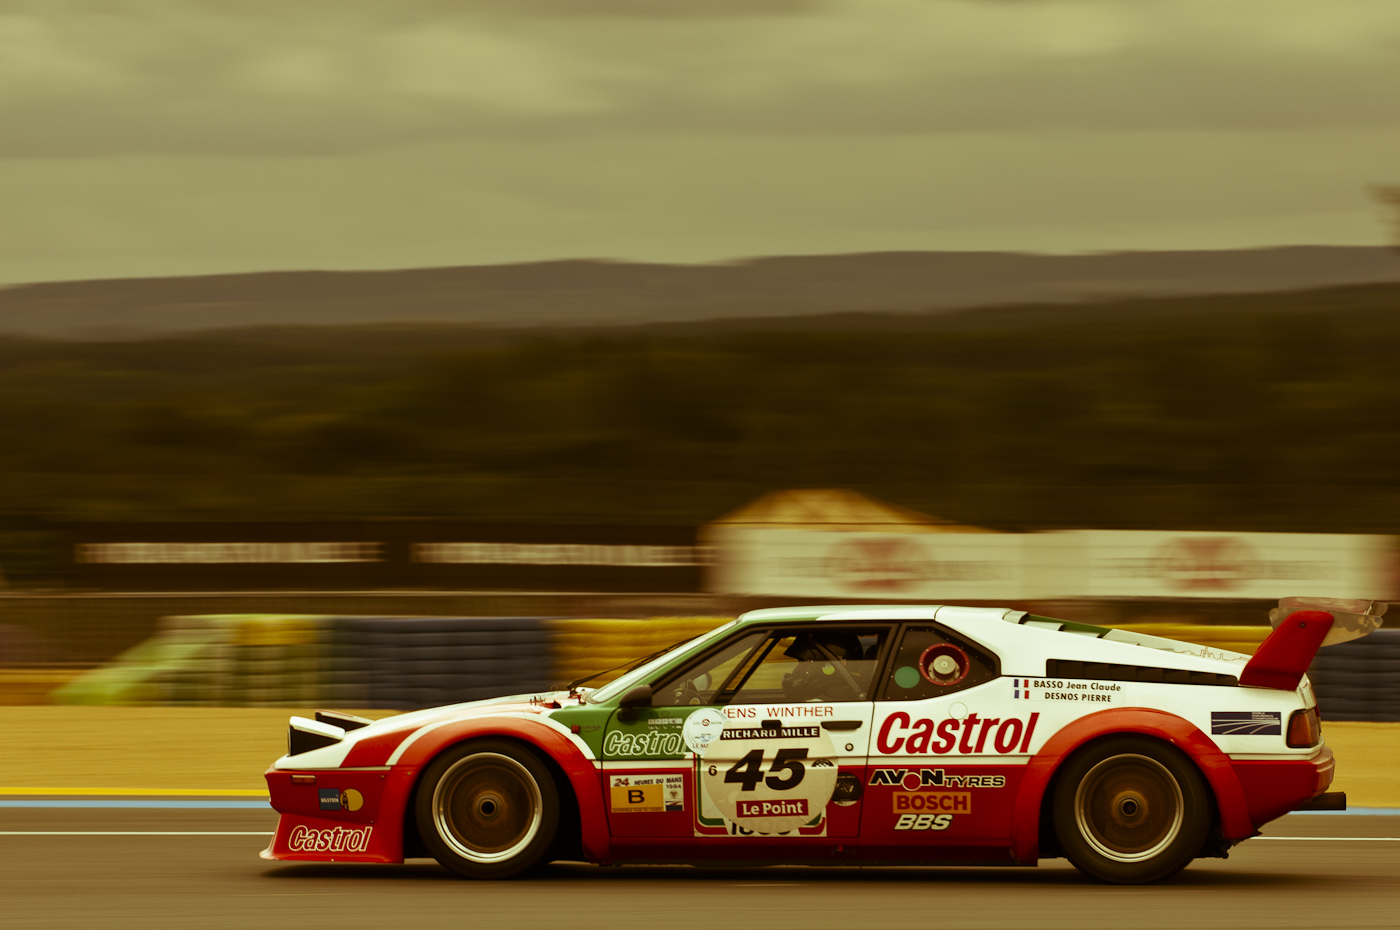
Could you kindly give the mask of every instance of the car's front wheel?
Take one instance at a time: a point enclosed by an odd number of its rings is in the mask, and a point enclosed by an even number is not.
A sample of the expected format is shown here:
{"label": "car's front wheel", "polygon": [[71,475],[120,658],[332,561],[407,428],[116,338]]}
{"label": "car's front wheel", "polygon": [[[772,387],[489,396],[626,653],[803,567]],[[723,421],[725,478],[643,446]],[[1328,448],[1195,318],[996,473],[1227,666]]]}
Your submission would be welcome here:
{"label": "car's front wheel", "polygon": [[1158,881],[1179,872],[1200,852],[1209,832],[1212,809],[1206,787],[1193,763],[1173,747],[1148,737],[1123,736],[1093,744],[1073,756],[1058,775],[1053,802],[1053,821],[1062,852],[1081,871],[1104,882],[1128,884]]}
{"label": "car's front wheel", "polygon": [[547,768],[534,753],[519,744],[505,740],[483,739],[456,746],[437,757],[425,770],[414,805],[418,831],[429,851],[443,866],[466,877],[499,879],[515,876],[542,862],[551,848],[558,827],[560,804],[556,785]]}

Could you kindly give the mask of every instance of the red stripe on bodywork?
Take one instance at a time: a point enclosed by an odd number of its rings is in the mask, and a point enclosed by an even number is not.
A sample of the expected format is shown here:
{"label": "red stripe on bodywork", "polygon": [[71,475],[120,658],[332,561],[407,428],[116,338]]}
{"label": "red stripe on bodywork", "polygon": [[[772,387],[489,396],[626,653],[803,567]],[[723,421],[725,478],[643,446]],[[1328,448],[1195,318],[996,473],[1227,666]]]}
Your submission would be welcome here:
{"label": "red stripe on bodywork", "polygon": [[1244,792],[1230,760],[1209,737],[1185,719],[1166,712],[1147,708],[1116,708],[1090,714],[1067,725],[1052,737],[1029,763],[1016,798],[1012,829],[1013,854],[1018,862],[1031,865],[1038,861],[1040,813],[1046,790],[1054,774],[1066,758],[1086,742],[1108,735],[1139,734],[1161,739],[1186,753],[1202,772],[1215,796],[1225,838],[1232,842],[1255,834]]}
{"label": "red stripe on bodywork", "polygon": [[368,735],[356,741],[342,764],[343,768],[366,768],[386,765],[393,752],[406,739],[424,724],[407,726],[402,729]]}
{"label": "red stripe on bodywork", "polygon": [[597,767],[563,734],[537,720],[494,717],[479,717],[466,719],[431,730],[407,747],[398,764],[419,769],[450,746],[469,739],[495,736],[517,739],[538,749],[564,771],[577,798],[584,851],[589,859],[596,862],[608,862],[610,855],[610,843],[600,776]]}
{"label": "red stripe on bodywork", "polygon": [[1297,808],[1304,802],[1325,791],[1332,781],[1335,769],[1333,754],[1330,748],[1325,746],[1318,756],[1310,760],[1283,761],[1251,760],[1234,762],[1233,767],[1248,800],[1249,817],[1257,828]]}
{"label": "red stripe on bodywork", "polygon": [[1321,611],[1295,611],[1279,624],[1261,644],[1240,674],[1239,683],[1243,686],[1264,687],[1288,691],[1294,691],[1334,622],[1332,614]]}

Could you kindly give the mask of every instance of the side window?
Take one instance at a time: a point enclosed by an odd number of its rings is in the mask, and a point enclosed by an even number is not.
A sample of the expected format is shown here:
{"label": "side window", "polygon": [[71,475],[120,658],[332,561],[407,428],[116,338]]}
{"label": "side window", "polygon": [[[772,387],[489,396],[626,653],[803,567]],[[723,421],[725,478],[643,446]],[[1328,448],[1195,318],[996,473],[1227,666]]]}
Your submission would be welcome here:
{"label": "side window", "polygon": [[954,693],[998,677],[1000,667],[995,657],[978,646],[950,632],[931,626],[914,626],[905,630],[890,668],[890,677],[881,700],[890,701],[922,700]]}
{"label": "side window", "polygon": [[802,702],[844,702],[870,699],[880,648],[889,632],[887,627],[837,628],[824,625],[815,628],[775,631],[726,687],[720,699],[735,704]]}
{"label": "side window", "polygon": [[691,706],[716,703],[716,692],[728,680],[766,635],[761,632],[755,632],[731,642],[657,686],[653,698],[653,706]]}

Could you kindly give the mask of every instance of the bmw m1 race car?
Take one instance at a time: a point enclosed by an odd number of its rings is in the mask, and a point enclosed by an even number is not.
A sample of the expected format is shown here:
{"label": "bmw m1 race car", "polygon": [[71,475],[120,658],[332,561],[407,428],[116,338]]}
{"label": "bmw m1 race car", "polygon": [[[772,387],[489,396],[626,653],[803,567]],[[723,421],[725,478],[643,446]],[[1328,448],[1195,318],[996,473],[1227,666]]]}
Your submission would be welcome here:
{"label": "bmw m1 race car", "polygon": [[1062,856],[1096,880],[1145,883],[1172,875],[1198,857],[1218,857],[1290,810],[1345,808],[1345,797],[1327,792],[1335,769],[1305,670],[1320,645],[1362,636],[1380,626],[1384,603],[1286,599],[1272,615],[1276,627],[1253,657],[1179,642],[992,608],[863,606],[761,609],[643,661],[608,684],[416,711],[375,721],[328,711],[290,721],[289,751],[265,774],[280,822],[264,859],[393,863],[428,855],[464,877],[503,878],[557,858],[605,863],[1020,864]]}

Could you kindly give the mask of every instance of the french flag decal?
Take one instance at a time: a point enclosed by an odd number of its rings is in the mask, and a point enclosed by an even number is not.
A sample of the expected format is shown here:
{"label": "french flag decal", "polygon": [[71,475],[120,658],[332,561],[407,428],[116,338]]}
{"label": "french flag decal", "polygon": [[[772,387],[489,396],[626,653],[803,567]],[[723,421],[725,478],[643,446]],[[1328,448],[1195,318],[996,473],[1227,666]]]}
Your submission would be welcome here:
{"label": "french flag decal", "polygon": [[1013,678],[1013,699],[1030,699],[1030,679],[1025,679]]}

